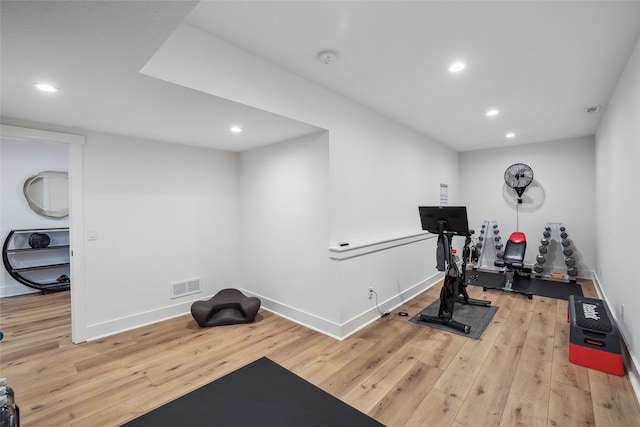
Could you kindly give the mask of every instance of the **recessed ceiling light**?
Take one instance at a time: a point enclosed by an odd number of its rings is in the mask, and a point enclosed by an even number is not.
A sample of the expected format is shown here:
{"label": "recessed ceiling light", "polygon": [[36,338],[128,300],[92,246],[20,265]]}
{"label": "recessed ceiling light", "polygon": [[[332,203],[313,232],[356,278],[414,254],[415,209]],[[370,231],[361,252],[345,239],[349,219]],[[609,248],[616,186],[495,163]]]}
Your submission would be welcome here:
{"label": "recessed ceiling light", "polygon": [[58,88],[50,84],[46,83],[37,83],[33,85],[38,89],[42,91],[51,93],[56,92],[60,91],[59,90]]}
{"label": "recessed ceiling light", "polygon": [[462,62],[456,62],[452,64],[451,64],[449,68],[449,71],[455,73],[459,72],[465,69],[466,68],[466,64]]}
{"label": "recessed ceiling light", "polygon": [[242,128],[239,126],[233,126],[230,128],[230,132],[235,133],[240,133],[242,132]]}
{"label": "recessed ceiling light", "polygon": [[504,136],[507,138],[511,138],[515,137],[515,133],[511,132],[508,133]]}
{"label": "recessed ceiling light", "polygon": [[487,117],[488,116],[495,116],[499,114],[499,111],[495,109],[491,109],[486,112]]}

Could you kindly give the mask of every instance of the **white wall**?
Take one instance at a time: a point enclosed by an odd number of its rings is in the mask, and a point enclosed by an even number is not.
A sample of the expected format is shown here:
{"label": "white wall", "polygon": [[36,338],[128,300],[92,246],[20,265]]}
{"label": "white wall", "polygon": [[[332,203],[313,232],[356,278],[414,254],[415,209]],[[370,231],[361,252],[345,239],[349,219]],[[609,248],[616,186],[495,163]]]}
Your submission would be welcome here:
{"label": "white wall", "polygon": [[[131,138],[85,132],[83,186],[86,284],[82,300],[77,304],[87,327],[82,336],[90,339],[188,312],[191,300],[210,296],[222,287],[237,286],[263,297],[278,312],[336,337],[345,336],[372,320],[377,311],[365,293],[369,286],[375,286],[383,310],[434,283],[433,244],[421,241],[343,262],[329,259],[329,247],[337,243],[334,223],[340,223],[340,235],[354,243],[420,232],[417,205],[438,203],[439,182],[450,183],[452,202],[457,198],[457,153],[358,106],[342,110],[344,120],[335,122],[339,138],[326,133],[241,154],[243,186],[238,185],[237,155]],[[202,276],[205,288],[203,294],[171,301],[168,297],[169,282]],[[272,202],[280,197],[286,200],[300,195],[299,180],[303,178],[309,199],[299,207],[306,217],[303,226],[290,219],[300,212]],[[251,207],[256,203],[265,206],[270,221],[267,226],[255,222]],[[279,234],[295,241],[303,251],[279,244],[268,234],[288,227]],[[263,261],[264,256],[279,266],[287,259],[290,270],[283,270]],[[87,230],[94,229],[99,239],[87,241]],[[263,194],[265,182],[275,186]],[[239,257],[240,244],[248,250]],[[305,281],[292,282],[287,274]],[[259,182],[261,192],[251,187]],[[306,224],[316,225],[307,231]]]}
{"label": "white wall", "polygon": [[333,328],[330,319],[338,319],[341,303],[335,297],[338,291],[338,284],[329,277],[327,251],[330,221],[329,184],[329,148],[327,131],[245,152],[240,155],[241,244],[242,287],[260,297],[264,307],[296,319],[310,326],[323,330]]}
{"label": "white wall", "polygon": [[[341,283],[339,301],[348,301],[348,305],[343,303],[341,316],[342,336],[346,336],[379,317],[382,312],[389,311],[438,282],[443,277],[435,268],[436,237],[431,235],[427,238],[423,238],[409,244],[403,244],[401,238],[397,244],[387,248],[382,245],[372,245],[364,255],[349,257],[338,259],[332,259],[332,272],[337,283]],[[376,298],[368,299],[368,287],[374,288]]]}
{"label": "white wall", "polygon": [[[0,189],[1,195],[0,222],[2,242],[12,229],[68,227],[69,223],[68,217],[62,218],[49,218],[41,216],[31,210],[23,194],[23,185],[26,179],[40,172],[49,170],[60,171],[68,171],[68,155],[66,145],[50,143],[2,138],[0,142],[0,174],[1,182]],[[11,277],[3,267],[0,279],[0,297],[24,294],[38,291],[23,285]]]}
{"label": "white wall", "polygon": [[[528,244],[525,260],[528,264],[534,264],[546,222],[562,222],[571,240],[580,277],[591,277],[595,263],[596,233],[594,189],[594,141],[593,136],[573,139],[536,143],[505,148],[465,152],[460,154],[460,180],[463,191],[463,198],[468,208],[470,227],[474,228],[478,237],[483,220],[496,220],[504,242],[517,227],[526,234]],[[517,197],[514,191],[505,185],[504,174],[506,168],[515,163],[526,163],[534,170],[534,180],[522,196],[523,202],[516,211]],[[567,272],[563,257],[550,258],[545,265],[545,271]]]}
{"label": "white wall", "polygon": [[[88,132],[84,149],[84,231],[94,228],[99,239],[85,242],[86,289],[84,309],[89,338],[99,336],[186,312],[193,296],[177,301],[168,299],[169,282],[202,276],[206,297],[221,287],[238,286],[260,295],[302,324],[319,320],[318,329],[341,338],[367,323],[376,312],[367,295],[368,286],[374,286],[383,310],[434,283],[433,243],[423,240],[341,261],[330,260],[329,247],[341,241],[357,242],[383,240],[421,231],[417,206],[439,204],[439,183],[449,183],[451,204],[459,203],[458,153],[357,104],[203,34],[190,32],[185,41],[208,48],[209,58],[224,59],[192,68],[187,61],[169,60],[167,72],[196,72],[213,87],[211,93],[328,129],[318,140],[290,141],[242,155],[242,188],[238,184],[237,155]],[[312,190],[302,204],[285,209],[272,202],[279,197],[289,200],[300,194],[299,182]],[[264,225],[251,216],[251,204],[263,204],[270,222]],[[287,260],[294,269],[289,272],[304,283],[284,279],[286,272],[260,259],[266,257],[280,267]],[[291,218],[303,212],[306,222],[318,228],[309,232]],[[293,240],[303,251],[275,244],[276,240],[293,236]],[[262,179],[279,187],[260,193]],[[287,183],[287,176],[295,176],[296,180]],[[240,240],[245,251],[240,259]],[[372,277],[371,271],[386,272]]]}
{"label": "white wall", "polygon": [[[84,155],[85,289],[84,309],[88,337],[96,337],[187,312],[193,300],[214,294],[219,289],[239,286],[238,258],[239,252],[239,230],[238,161],[237,154],[125,137],[87,132]],[[200,277],[203,293],[170,300],[170,283]],[[89,240],[86,231],[94,229],[98,240]]]}
{"label": "white wall", "polygon": [[[332,209],[331,240],[368,239],[380,234],[403,233],[418,227],[417,205],[421,202],[437,203],[437,184],[419,181],[431,169],[428,175],[435,178],[442,176],[452,184],[452,193],[456,192],[457,168],[457,156],[456,152],[352,101],[298,76],[275,66],[189,25],[182,24],[143,68],[143,73],[310,124],[330,131],[331,202]],[[424,153],[430,154],[426,163]]]}
{"label": "white wall", "polygon": [[[460,201],[458,183],[458,153],[450,149],[322,87],[283,70],[190,26],[183,24],[143,68],[146,74],[307,123],[329,131],[330,215],[329,240],[324,248],[328,255],[328,246],[343,242],[377,241],[421,231],[417,206],[439,203],[439,183],[450,184],[450,203]],[[343,268],[332,264],[332,285],[324,289],[325,294],[309,311],[334,316],[325,322],[336,326],[344,336],[357,325],[351,319],[360,318],[373,310],[366,294],[369,286],[368,262],[350,263],[354,270],[341,275]],[[425,264],[411,266],[407,281],[400,287],[426,286],[435,272],[432,255],[425,252],[424,243],[410,243],[402,250],[409,251],[408,260],[425,258]],[[400,276],[408,264],[397,264],[394,250],[364,256],[389,269],[389,277]],[[400,298],[401,293],[395,280],[376,281],[381,302],[390,304]],[[327,298],[340,308],[339,315],[334,311],[328,313],[324,305]]]}
{"label": "white wall", "polygon": [[[331,245],[346,242],[353,246],[366,245],[422,231],[417,206],[439,204],[440,183],[449,184],[449,205],[461,203],[458,175],[458,153],[373,114],[362,114],[357,126],[346,128],[344,122],[330,128],[332,211]],[[435,268],[435,240],[422,240],[384,250],[376,250],[361,256],[332,260],[332,269],[335,279],[340,285],[340,300],[344,301],[340,319],[345,336],[380,313],[367,295],[369,286],[376,291],[381,312],[387,311],[436,282],[439,277]]]}
{"label": "white wall", "polygon": [[[640,296],[636,263],[640,256],[640,170],[638,166],[640,162],[640,39],[625,67],[607,107],[596,135],[596,218],[597,228],[596,271],[598,281],[621,329],[635,363],[635,370],[631,376],[635,379],[636,391],[640,396],[640,379],[638,371],[640,367]],[[621,312],[621,305],[624,305],[624,317]]]}
{"label": "white wall", "polygon": [[440,182],[449,184],[450,205],[459,201],[458,168],[458,153],[373,113],[359,115],[359,121],[338,121],[330,127],[332,210],[331,242],[368,240],[410,233],[421,229],[418,212],[418,205],[439,205]]}
{"label": "white wall", "polygon": [[[435,241],[424,240],[343,259],[329,259],[331,209],[345,209],[330,203],[330,168],[329,159],[330,133],[324,132],[244,152],[240,156],[241,232],[241,273],[243,289],[261,298],[264,307],[335,337],[343,337],[379,316],[373,300],[368,299],[366,290],[371,286],[376,290],[382,310],[398,303],[425,288],[425,279],[435,282]],[[415,145],[411,152],[399,142],[399,155],[387,149],[378,154],[370,147],[366,153],[380,155],[381,163],[390,162],[385,169],[394,173],[366,174],[369,178],[389,180],[384,184],[390,191],[414,198],[408,209],[409,222],[416,222],[418,195],[439,193],[437,188],[426,190],[420,184],[435,178],[450,179],[455,171],[448,170],[445,175],[422,166],[434,157],[427,146]],[[384,202],[392,204],[390,196],[370,181],[366,187],[351,196],[355,204],[366,203],[368,198],[376,201],[380,209],[391,211]],[[369,226],[367,230],[376,242],[384,236],[384,227]],[[390,236],[396,235],[398,221],[390,218]],[[363,240],[350,240],[354,246]],[[416,225],[410,232],[421,232]],[[400,164],[403,170],[395,169]],[[368,222],[364,216],[361,222]]]}

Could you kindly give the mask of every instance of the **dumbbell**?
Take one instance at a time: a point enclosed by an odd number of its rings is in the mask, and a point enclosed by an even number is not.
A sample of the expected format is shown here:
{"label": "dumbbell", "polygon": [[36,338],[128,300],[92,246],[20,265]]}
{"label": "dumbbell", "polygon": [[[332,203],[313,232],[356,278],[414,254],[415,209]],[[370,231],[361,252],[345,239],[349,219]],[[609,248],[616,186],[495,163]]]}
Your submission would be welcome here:
{"label": "dumbbell", "polygon": [[578,272],[577,268],[574,266],[567,268],[567,272],[569,276],[573,277],[577,276]]}
{"label": "dumbbell", "polygon": [[544,268],[542,264],[536,263],[533,268],[536,273],[542,273],[544,270]]}
{"label": "dumbbell", "polygon": [[539,254],[538,256],[537,254],[536,260],[538,263],[543,264],[546,262],[546,256]]}
{"label": "dumbbell", "polygon": [[549,238],[551,235],[552,234],[548,231],[544,231],[543,234],[543,235],[545,238]]}
{"label": "dumbbell", "polygon": [[502,259],[504,255],[502,252],[497,252],[496,254],[497,258]]}
{"label": "dumbbell", "polygon": [[568,247],[565,247],[563,250],[563,255],[567,256],[571,256],[572,254],[572,249]]}
{"label": "dumbbell", "polygon": [[542,238],[544,239],[540,239],[542,240],[540,241],[543,246],[545,246],[549,245],[549,240],[545,238]]}
{"label": "dumbbell", "polygon": [[539,246],[539,253],[542,254],[546,254],[548,250],[547,246]]}
{"label": "dumbbell", "polygon": [[567,257],[566,259],[565,257],[565,264],[570,267],[574,266],[575,264],[575,259],[571,257]]}
{"label": "dumbbell", "polygon": [[470,258],[471,262],[477,262],[479,257],[478,248],[474,247],[471,249],[471,253]]}
{"label": "dumbbell", "polygon": [[561,246],[567,247],[571,245],[571,241],[568,239],[563,239],[561,243],[563,245]]}

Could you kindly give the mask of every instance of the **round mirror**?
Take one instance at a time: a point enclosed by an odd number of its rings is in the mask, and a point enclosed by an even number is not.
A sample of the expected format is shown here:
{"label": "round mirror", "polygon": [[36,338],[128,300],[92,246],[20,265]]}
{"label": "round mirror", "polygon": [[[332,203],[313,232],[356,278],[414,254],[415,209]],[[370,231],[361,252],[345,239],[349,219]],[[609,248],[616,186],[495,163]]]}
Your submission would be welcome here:
{"label": "round mirror", "polygon": [[26,198],[31,209],[38,214],[43,216],[55,218],[61,218],[69,215],[69,184],[67,172],[53,171],[44,171],[27,179],[24,184],[23,191]]}

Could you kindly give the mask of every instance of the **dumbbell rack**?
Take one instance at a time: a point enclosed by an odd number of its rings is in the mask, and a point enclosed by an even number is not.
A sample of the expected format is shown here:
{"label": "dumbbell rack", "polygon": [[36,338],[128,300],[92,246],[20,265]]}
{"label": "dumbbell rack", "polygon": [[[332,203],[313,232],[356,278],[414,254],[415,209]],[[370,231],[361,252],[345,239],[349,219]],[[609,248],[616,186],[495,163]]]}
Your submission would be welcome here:
{"label": "dumbbell rack", "polygon": [[[559,278],[567,280],[571,283],[575,283],[578,272],[573,256],[572,242],[568,238],[568,234],[562,223],[554,223],[548,222],[545,227],[539,248],[539,253],[536,258],[536,263],[533,268],[536,278]],[[548,258],[552,240],[556,242],[555,248],[560,251],[565,263],[565,274],[553,274],[545,272],[545,267],[544,265]]]}
{"label": "dumbbell rack", "polygon": [[[478,242],[475,244],[477,252],[477,260],[472,269],[476,270],[480,269],[487,270],[499,271],[500,269],[493,264],[496,258],[502,258],[504,245],[501,242],[501,237],[497,222],[494,220],[485,220],[482,224],[478,238]],[[494,257],[489,264],[482,264],[486,259],[485,254],[489,257],[489,253],[485,251],[490,245]]]}

